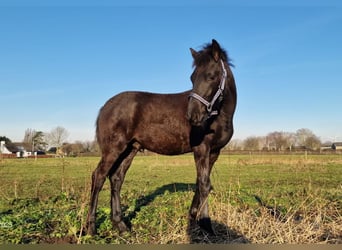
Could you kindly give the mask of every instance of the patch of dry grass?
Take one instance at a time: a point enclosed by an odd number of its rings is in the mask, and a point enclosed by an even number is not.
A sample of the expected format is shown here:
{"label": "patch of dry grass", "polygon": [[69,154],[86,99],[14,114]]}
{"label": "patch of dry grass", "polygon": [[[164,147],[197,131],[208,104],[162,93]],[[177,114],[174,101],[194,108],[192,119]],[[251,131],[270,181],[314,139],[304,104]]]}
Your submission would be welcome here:
{"label": "patch of dry grass", "polygon": [[279,217],[275,217],[268,208],[262,207],[256,210],[250,208],[242,209],[228,204],[223,204],[218,201],[211,203],[212,211],[215,211],[214,216],[220,224],[228,225],[229,229],[226,233],[228,237],[232,231],[239,237],[229,240],[231,242],[244,242],[268,244],[276,244],[288,243],[292,244],[325,243],[342,243],[342,217],[336,209],[335,204],[316,204],[309,209],[305,206],[298,210],[291,210],[285,214]]}

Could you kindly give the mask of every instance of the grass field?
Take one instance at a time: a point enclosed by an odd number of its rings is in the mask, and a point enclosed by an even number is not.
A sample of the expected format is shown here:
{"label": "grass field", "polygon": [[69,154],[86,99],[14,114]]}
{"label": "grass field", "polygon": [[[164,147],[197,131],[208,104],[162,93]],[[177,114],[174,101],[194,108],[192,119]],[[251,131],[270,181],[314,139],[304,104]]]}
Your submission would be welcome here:
{"label": "grass field", "polygon": [[157,155],[145,156],[141,155],[136,157],[126,177],[121,194],[124,216],[131,221],[133,231],[120,235],[111,228],[109,200],[110,196],[108,180],[100,194],[97,225],[99,235],[92,237],[86,235],[83,229],[87,215],[91,173],[96,167],[99,157],[79,158],[21,159],[4,159],[0,161],[0,243],[197,243],[342,243],[342,155],[221,155],[214,168],[211,177],[214,189],[209,196],[210,213],[216,235],[212,236],[207,235],[197,228],[189,228],[187,217],[193,194],[195,177],[195,169],[192,155],[168,157]]}

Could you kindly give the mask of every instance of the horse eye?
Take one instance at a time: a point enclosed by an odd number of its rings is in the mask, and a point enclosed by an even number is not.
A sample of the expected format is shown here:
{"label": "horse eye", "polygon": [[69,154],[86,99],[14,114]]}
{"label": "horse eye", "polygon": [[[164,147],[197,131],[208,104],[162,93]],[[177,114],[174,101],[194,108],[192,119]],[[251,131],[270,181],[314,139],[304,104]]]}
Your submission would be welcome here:
{"label": "horse eye", "polygon": [[207,79],[210,81],[214,81],[216,79],[215,74],[208,73],[207,75]]}

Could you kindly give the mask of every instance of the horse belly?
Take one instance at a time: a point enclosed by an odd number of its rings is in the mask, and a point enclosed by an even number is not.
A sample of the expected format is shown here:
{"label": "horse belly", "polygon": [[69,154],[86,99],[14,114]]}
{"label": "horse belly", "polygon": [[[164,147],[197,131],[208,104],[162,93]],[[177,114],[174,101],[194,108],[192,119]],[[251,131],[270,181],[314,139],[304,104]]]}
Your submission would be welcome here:
{"label": "horse belly", "polygon": [[[150,138],[142,143],[143,148],[156,153],[166,155],[177,155],[187,153],[191,151],[191,148],[189,144],[184,139],[184,137],[176,137],[166,136],[162,136],[157,140],[154,138]],[[145,142],[148,141],[148,143]]]}
{"label": "horse belly", "polygon": [[187,126],[181,125],[179,121],[172,121],[172,122],[168,120],[161,123],[154,123],[152,122],[147,126],[142,129],[143,133],[140,133],[136,138],[139,143],[146,149],[153,152],[166,155],[176,155],[186,153],[191,151],[189,136],[190,133]]}

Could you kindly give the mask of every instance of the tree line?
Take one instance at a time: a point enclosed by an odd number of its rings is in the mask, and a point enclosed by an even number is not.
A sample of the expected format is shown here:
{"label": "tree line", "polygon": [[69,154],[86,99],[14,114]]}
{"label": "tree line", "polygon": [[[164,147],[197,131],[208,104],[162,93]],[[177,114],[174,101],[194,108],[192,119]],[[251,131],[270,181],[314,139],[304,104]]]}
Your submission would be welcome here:
{"label": "tree line", "polygon": [[[226,147],[229,150],[237,150],[258,151],[262,150],[269,151],[316,150],[320,149],[322,143],[319,137],[313,133],[310,129],[302,128],[294,132],[290,132],[276,131],[268,133],[266,136],[250,136],[243,140],[237,139],[232,139]],[[51,153],[57,153],[59,151],[68,156],[75,156],[83,154],[99,154],[99,149],[96,141],[76,141],[72,143],[67,142],[70,133],[64,127],[58,126],[48,132],[44,132],[29,128],[25,130],[24,137],[22,141],[23,144],[30,145],[30,151],[42,151],[46,152],[50,150]],[[5,141],[6,144],[11,143],[10,139],[4,136],[0,136],[0,140]]]}
{"label": "tree line", "polygon": [[317,150],[321,148],[322,143],[319,137],[313,133],[310,129],[305,128],[301,128],[294,132],[290,132],[276,131],[268,133],[266,136],[250,136],[243,140],[234,139],[226,146],[230,150],[241,150],[256,151],[260,150],[271,151],[279,151],[290,150],[288,151],[297,150]]}

